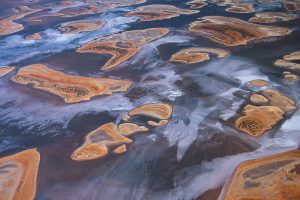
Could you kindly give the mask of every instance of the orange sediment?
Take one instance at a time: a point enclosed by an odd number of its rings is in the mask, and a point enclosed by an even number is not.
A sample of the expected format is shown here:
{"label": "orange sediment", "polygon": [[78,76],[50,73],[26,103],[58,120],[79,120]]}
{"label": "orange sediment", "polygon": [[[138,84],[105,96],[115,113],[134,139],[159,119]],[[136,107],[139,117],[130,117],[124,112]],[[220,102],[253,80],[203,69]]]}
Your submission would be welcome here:
{"label": "orange sediment", "polygon": [[286,113],[293,112],[297,111],[298,109],[295,102],[289,98],[275,90],[269,89],[264,91],[263,90],[262,95],[263,95],[269,100],[271,105],[274,106],[278,107]]}
{"label": "orange sediment", "polygon": [[300,73],[300,64],[293,62],[288,61],[280,59],[279,59],[275,61],[274,64],[274,65],[283,69],[293,71],[297,73]]}
{"label": "orange sediment", "polygon": [[149,121],[148,120],[147,124],[154,127],[158,127],[163,126],[167,124],[168,124],[169,120],[160,120],[159,122]]}
{"label": "orange sediment", "polygon": [[289,54],[284,56],[284,60],[289,61],[291,61],[300,60],[300,51],[295,51],[297,52],[293,52]]}
{"label": "orange sediment", "polygon": [[225,11],[229,12],[238,13],[251,13],[255,12],[254,8],[253,7],[253,3],[240,3],[236,4],[232,4],[231,7],[225,9]]}
{"label": "orange sediment", "polygon": [[253,3],[249,2],[242,2],[239,0],[212,0],[211,3],[214,3],[218,5],[219,6],[230,6],[224,10],[228,12],[238,13],[242,13],[240,14],[247,13],[251,13],[255,12],[253,5],[254,5]]}
{"label": "orange sediment", "polygon": [[15,69],[16,68],[11,66],[8,66],[4,67],[0,67],[0,77],[2,77],[9,73]]}
{"label": "orange sediment", "polygon": [[151,5],[141,6],[135,10],[131,11],[126,15],[129,16],[136,16],[140,17],[140,20],[143,21],[152,21],[157,20],[168,19],[182,15],[188,15],[193,14],[198,12],[199,11],[184,9],[178,8],[174,6],[168,5],[157,4],[153,4]]}
{"label": "orange sediment", "polygon": [[36,189],[38,169],[40,160],[40,156],[39,152],[35,149],[29,149],[13,155],[1,158],[0,159],[0,167],[1,171],[0,176],[0,200],[34,200],[36,193]]}
{"label": "orange sediment", "polygon": [[242,112],[245,116],[240,117],[236,120],[235,124],[236,128],[248,134],[256,137],[260,136],[268,130],[269,130],[280,121],[283,117],[284,112],[281,109],[274,106],[261,106],[257,107],[257,106],[248,105],[244,107]]}
{"label": "orange sediment", "polygon": [[[72,153],[71,158],[76,161],[84,161],[98,159],[108,155],[112,153],[119,154],[123,153],[127,151],[127,145],[134,141],[128,137],[134,134],[149,131],[147,127],[133,123],[122,123],[118,125],[112,122],[103,125],[93,131],[89,133],[85,136],[83,144],[79,147]],[[141,115],[154,117],[161,120],[158,122],[148,121],[148,125],[156,127],[166,125],[169,121],[169,119],[172,113],[172,108],[169,104],[147,104],[135,109],[131,110],[128,114],[123,117],[123,119],[130,120],[131,116]]]}
{"label": "orange sediment", "polygon": [[190,8],[195,9],[199,9],[207,5],[206,0],[193,0],[186,3],[186,4],[190,6]]}
{"label": "orange sediment", "polygon": [[0,21],[0,28],[1,26],[0,32],[0,36],[5,35],[11,34],[17,32],[18,32],[24,29],[24,25],[20,24],[13,21],[21,19],[23,18],[27,15],[32,14],[36,12],[40,11],[40,9],[32,9],[26,6],[19,6],[17,10],[17,14],[13,15],[13,16],[5,18],[1,20]]}
{"label": "orange sediment", "polygon": [[279,59],[274,62],[274,65],[277,67],[287,70],[292,71],[298,73],[300,73],[300,64],[294,62],[300,60],[300,51],[295,51],[297,52],[294,52],[284,56],[283,59]]}
{"label": "orange sediment", "polygon": [[284,79],[287,83],[292,84],[296,82],[299,78],[297,75],[289,72],[284,72],[283,75]]}
{"label": "orange sediment", "polygon": [[110,151],[110,149],[118,145],[127,144],[132,142],[132,140],[128,138],[121,135],[118,131],[117,125],[113,123],[107,123],[86,135],[84,141],[83,145],[75,150],[71,156],[72,159],[78,161],[83,161],[97,159],[106,156]]}
{"label": "orange sediment", "polygon": [[121,80],[105,78],[93,78],[87,77],[77,76],[66,74],[62,72],[51,69],[41,64],[34,64],[21,68],[16,75],[12,76],[11,80],[17,83],[24,85],[31,85],[35,88],[57,95],[63,98],[66,103],[72,103],[90,100],[92,97],[102,95],[110,95],[117,92],[122,92],[127,91],[130,86],[131,86],[131,82],[126,80]]}
{"label": "orange sediment", "polygon": [[99,20],[98,21],[94,20],[80,20],[82,21],[77,21],[64,23],[59,27],[59,31],[60,30],[65,34],[75,34],[83,32],[93,31],[101,28],[104,26],[104,22]]}
{"label": "orange sediment", "polygon": [[218,58],[223,58],[227,56],[228,56],[228,51],[222,49],[212,48],[199,48],[193,47],[195,48],[190,48],[184,49],[176,53],[171,56],[170,61],[183,63],[190,64],[198,63],[206,61],[211,59],[211,54],[216,56]]}
{"label": "orange sediment", "polygon": [[244,162],[237,167],[224,196],[224,200],[260,200],[266,199],[269,200],[296,200],[300,199],[300,150],[295,150],[284,153]]}
{"label": "orange sediment", "polygon": [[163,103],[149,103],[151,104],[146,104],[132,110],[127,114],[130,116],[135,116],[139,115],[153,117],[159,119],[169,119],[172,113],[172,109],[173,110],[171,105]]}
{"label": "orange sediment", "polygon": [[207,38],[213,41],[226,46],[232,46],[245,45],[256,41],[273,37],[278,37],[290,34],[292,30],[287,28],[272,26],[260,25],[252,23],[247,22],[236,18],[219,16],[207,16],[202,18],[198,21],[196,21],[190,24],[189,31],[199,35]]}
{"label": "orange sediment", "polygon": [[77,52],[82,53],[91,53],[108,54],[113,56],[106,63],[102,68],[104,70],[110,69],[122,63],[130,58],[136,54],[145,44],[158,39],[164,36],[169,33],[169,30],[165,28],[148,28],[150,29],[128,31],[121,33],[105,37],[99,38],[88,43],[77,49]]}
{"label": "orange sediment", "polygon": [[256,13],[255,16],[249,19],[250,22],[263,23],[273,23],[277,22],[288,21],[293,20],[297,18],[297,16],[292,14],[281,12],[264,12],[260,13]]}
{"label": "orange sediment", "polygon": [[127,150],[127,148],[125,144],[122,145],[113,150],[114,153],[119,154],[125,153]]}
{"label": "orange sediment", "polygon": [[265,87],[269,86],[269,83],[268,82],[264,80],[256,79],[257,80],[253,80],[246,83],[247,86],[252,87],[257,87],[257,88],[261,87]]}
{"label": "orange sediment", "polygon": [[118,130],[121,135],[126,136],[134,134],[140,132],[145,132],[149,130],[149,129],[144,126],[140,126],[136,124],[132,123],[123,123],[118,126]]}
{"label": "orange sediment", "polygon": [[149,103],[151,104],[146,104],[132,110],[126,115],[123,118],[124,121],[126,121],[130,120],[131,117],[138,116],[146,116],[155,118],[159,120],[159,122],[156,122],[151,120],[147,122],[148,125],[156,127],[162,126],[166,125],[169,121],[170,116],[171,117],[173,110],[172,106],[168,104],[162,103]]}
{"label": "orange sediment", "polygon": [[98,2],[86,0],[87,5],[75,5],[75,3],[71,1],[66,1],[48,4],[46,8],[62,8],[59,12],[52,13],[48,13],[44,15],[31,17],[26,21],[31,24],[41,23],[45,23],[45,21],[49,21],[51,17],[68,18],[70,18],[83,16],[88,15],[99,14],[114,8],[125,6],[127,6],[144,3],[147,0],[101,0],[101,2]]}
{"label": "orange sediment", "polygon": [[298,109],[296,103],[292,100],[286,96],[282,94],[277,91],[270,89],[262,91],[262,94],[252,94],[250,97],[250,102],[257,105],[266,105],[264,106],[259,106],[247,105],[243,108],[242,112],[244,116],[239,117],[235,122],[235,127],[240,130],[248,134],[253,136],[258,137],[265,133],[267,131],[271,129],[281,120],[287,115],[296,112]]}
{"label": "orange sediment", "polygon": [[268,99],[263,96],[259,94],[252,94],[250,97],[250,101],[255,104],[261,105],[262,104],[268,103],[269,101]]}

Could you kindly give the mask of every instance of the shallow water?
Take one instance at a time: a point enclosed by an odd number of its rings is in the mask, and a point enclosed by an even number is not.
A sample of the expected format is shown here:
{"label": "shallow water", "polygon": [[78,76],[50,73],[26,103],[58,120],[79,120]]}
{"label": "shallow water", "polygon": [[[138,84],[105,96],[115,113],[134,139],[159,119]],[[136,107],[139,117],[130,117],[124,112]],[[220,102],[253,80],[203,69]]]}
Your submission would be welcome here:
{"label": "shallow water", "polygon": [[[293,33],[279,39],[261,42],[239,47],[224,47],[202,37],[194,35],[187,30],[189,24],[200,17],[212,15],[230,16],[245,20],[249,19],[254,14],[236,14],[223,11],[225,7],[209,4],[193,15],[183,15],[170,19],[148,22],[138,21],[136,17],[125,17],[126,13],[141,5],[135,5],[115,8],[104,13],[50,21],[42,24],[29,25],[27,19],[32,16],[38,16],[45,11],[30,15],[18,21],[25,24],[25,30],[6,36],[0,36],[0,66],[12,65],[18,68],[11,74],[0,78],[0,156],[3,157],[30,148],[37,148],[41,155],[41,160],[38,175],[36,199],[42,200],[63,199],[69,200],[152,199],[195,199],[210,190],[221,187],[228,182],[236,166],[243,161],[296,148],[300,142],[299,111],[277,125],[261,137],[255,138],[242,133],[234,128],[234,120],[252,92],[242,84],[254,79],[261,79],[269,81],[271,87],[280,91],[300,104],[300,86],[299,81],[292,85],[285,83],[281,74],[283,70],[275,68],[272,63],[286,54],[300,49],[300,19],[277,24],[294,29]],[[123,115],[133,108],[151,102],[161,102],[170,103],[174,109],[170,122],[165,126],[152,129],[148,132],[134,135],[134,143],[128,146],[128,151],[124,154],[86,162],[78,162],[71,160],[70,156],[75,149],[81,145],[86,134],[104,124],[110,122],[120,122]],[[73,104],[65,104],[60,97],[26,86],[18,85],[9,79],[20,67],[41,62],[52,68],[71,74],[94,77],[107,77],[131,80],[133,84],[129,91],[108,96],[98,96],[89,101]],[[100,67],[110,58],[106,55],[87,53],[81,54],[76,52],[76,48],[95,38],[129,30],[145,29],[152,27],[164,27],[170,29],[170,34],[146,45],[133,57],[111,70],[101,72]],[[174,63],[168,61],[172,54],[187,47],[218,47],[231,51],[228,57],[191,65]],[[62,22],[80,19],[101,19],[106,22],[105,26],[97,31],[66,35],[61,33],[57,28]],[[2,0],[0,9],[1,17],[8,16],[10,9],[22,3],[18,1],[10,1]],[[144,5],[157,3],[173,5],[188,9],[186,1],[176,0],[172,1],[148,0]],[[256,9],[285,11],[276,4],[263,5],[256,4]],[[44,39],[38,41],[27,41],[23,37],[39,31]],[[40,7],[48,2],[42,1],[28,5],[32,7]],[[142,118],[135,121],[144,122],[148,119]]]}

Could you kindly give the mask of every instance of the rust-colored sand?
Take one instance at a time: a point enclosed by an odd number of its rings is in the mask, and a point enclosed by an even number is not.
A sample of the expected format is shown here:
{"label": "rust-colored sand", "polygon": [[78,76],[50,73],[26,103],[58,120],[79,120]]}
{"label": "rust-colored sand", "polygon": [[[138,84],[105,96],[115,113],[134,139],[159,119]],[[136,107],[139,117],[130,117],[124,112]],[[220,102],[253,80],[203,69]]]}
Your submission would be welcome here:
{"label": "rust-colored sand", "polygon": [[126,136],[141,132],[145,132],[149,130],[149,129],[144,126],[142,126],[132,123],[123,123],[118,126],[118,130],[120,134]]}
{"label": "rust-colored sand", "polygon": [[263,91],[262,94],[263,95],[269,100],[271,105],[279,108],[285,112],[285,113],[290,112],[294,112],[298,109],[295,102],[286,96],[282,94],[277,91],[270,89]]}
{"label": "rust-colored sand", "polygon": [[288,61],[280,59],[279,59],[275,61],[274,64],[275,66],[283,69],[292,71],[298,73],[300,73],[300,64],[293,62]]}
{"label": "rust-colored sand", "polygon": [[[55,14],[59,14],[63,17],[75,17],[82,16],[86,15],[99,14],[111,9],[123,6],[128,6],[136,4],[140,4],[145,2],[145,0],[102,0],[96,3],[94,2],[96,1],[86,1],[87,5],[81,5],[73,7],[70,7],[62,10],[57,13],[53,13]],[[59,6],[59,7],[64,6],[66,6],[61,3],[57,3],[59,4],[49,6],[53,8]]]}
{"label": "rust-colored sand", "polygon": [[252,94],[250,97],[250,101],[254,104],[258,105],[262,105],[268,103],[269,101],[268,99],[263,96],[259,94]]}
{"label": "rust-colored sand", "polygon": [[71,156],[72,159],[76,161],[81,161],[92,160],[100,158],[105,156],[110,152],[113,147],[124,144],[124,143],[127,144],[132,142],[132,140],[128,138],[121,135],[118,131],[117,125],[113,123],[107,123],[86,135],[84,141],[83,145],[75,150]]}
{"label": "rust-colored sand", "polygon": [[300,64],[294,61],[299,61],[300,59],[300,51],[295,51],[297,52],[293,52],[284,56],[283,55],[283,59],[279,59],[274,62],[274,65],[277,67],[281,68],[285,70],[292,71],[296,73],[300,74]]}
{"label": "rust-colored sand", "polygon": [[269,83],[268,82],[264,80],[256,79],[257,80],[253,80],[246,83],[247,86],[251,87],[255,87],[259,88],[261,87],[265,87],[269,86]]}
{"label": "rust-colored sand", "polygon": [[62,18],[63,17],[77,17],[87,15],[98,14],[102,13],[111,8],[111,6],[107,5],[102,5],[104,6],[98,5],[82,5],[80,6],[72,7],[64,9],[57,13],[53,13],[56,14],[60,14]]}
{"label": "rust-colored sand", "polygon": [[164,36],[169,33],[169,30],[165,28],[148,28],[150,29],[128,31],[121,33],[105,37],[99,38],[88,43],[77,49],[77,52],[84,53],[91,53],[108,54],[113,56],[106,63],[102,68],[104,70],[110,69],[122,63],[130,58],[136,54],[143,46],[145,44],[158,39]]}
{"label": "rust-colored sand", "polygon": [[207,5],[206,0],[193,0],[186,3],[186,4],[190,6],[190,8],[195,9],[199,9]]}
{"label": "rust-colored sand", "polygon": [[289,54],[284,56],[284,60],[289,61],[291,61],[300,60],[300,51],[295,51],[297,52],[293,52]]}
{"label": "rust-colored sand", "polygon": [[4,67],[0,67],[0,77],[2,77],[9,73],[15,69],[15,67],[10,66],[6,66]]}
{"label": "rust-colored sand", "polygon": [[297,75],[289,72],[284,72],[283,75],[284,79],[287,83],[292,84],[296,82],[299,78]]}
{"label": "rust-colored sand", "polygon": [[199,48],[193,47],[195,48],[190,48],[184,49],[178,52],[171,56],[170,61],[183,63],[190,64],[198,63],[206,61],[211,59],[211,55],[213,55],[217,57],[218,58],[222,58],[228,56],[228,51],[222,49],[214,48]]}
{"label": "rust-colored sand", "polygon": [[[72,6],[75,3],[71,1],[65,1],[47,4],[47,8],[59,8],[63,7],[57,12],[53,13],[48,13],[41,16],[37,16],[31,17],[25,21],[31,24],[42,23],[44,23],[54,17],[55,18],[70,18],[79,17],[87,15],[99,14],[104,12],[118,7],[127,6],[144,3],[147,0],[103,0],[96,2],[94,0],[88,1],[90,0],[85,0],[86,5],[82,5]],[[63,8],[66,6],[70,6],[72,7]]]}
{"label": "rust-colored sand", "polygon": [[122,145],[113,150],[113,153],[120,154],[125,153],[127,150],[127,148],[125,144]]}
{"label": "rust-colored sand", "polygon": [[36,192],[37,177],[39,164],[40,160],[40,156],[39,152],[35,149],[29,149],[13,155],[1,158],[0,159],[0,200],[33,200],[35,196]]}
{"label": "rust-colored sand", "polygon": [[255,12],[253,5],[253,3],[239,3],[237,4],[232,4],[231,7],[225,9],[225,11],[229,12],[238,13],[251,13]]}
{"label": "rust-colored sand", "polygon": [[132,110],[126,115],[123,118],[124,121],[128,121],[131,117],[138,116],[146,116],[155,118],[159,120],[159,122],[151,121],[151,120],[147,122],[148,125],[156,127],[162,126],[166,125],[169,121],[170,116],[171,117],[173,110],[172,106],[168,104],[162,103],[152,103],[150,104],[146,104]]}
{"label": "rust-colored sand", "polygon": [[247,161],[239,165],[236,169],[233,177],[228,187],[223,200],[300,200],[300,150],[295,150],[288,152],[284,153],[266,157],[255,160]]}
{"label": "rust-colored sand", "polygon": [[243,109],[243,111],[242,111],[245,116],[240,117],[236,120],[235,124],[236,128],[248,134],[253,136],[258,137],[260,136],[279,122],[283,117],[284,112],[279,108],[274,106],[258,106],[246,105]]}
{"label": "rust-colored sand", "polygon": [[225,9],[225,11],[235,13],[242,13],[240,14],[247,13],[251,13],[255,12],[254,8],[254,4],[250,2],[242,2],[239,0],[211,0],[210,3],[213,3],[219,6],[229,6],[229,7]]}
{"label": "rust-colored sand", "polygon": [[[253,136],[258,137],[265,133],[267,131],[271,129],[281,120],[287,115],[292,114],[298,110],[296,103],[292,100],[286,96],[279,92],[271,89],[267,89],[263,91],[262,90],[262,94],[252,94],[250,97],[250,103],[257,105],[261,105],[259,106],[247,105],[243,108],[242,112],[244,116],[239,117],[235,122],[235,125],[237,129],[242,131],[248,134]],[[260,106],[264,104],[266,106]]]}
{"label": "rust-colored sand", "polygon": [[161,120],[158,122],[152,121],[148,121],[147,124],[154,127],[158,127],[163,126],[167,124],[168,124],[169,120]]}
{"label": "rust-colored sand", "polygon": [[129,16],[136,16],[140,17],[140,21],[152,21],[157,20],[168,19],[182,15],[188,15],[193,14],[198,12],[199,11],[184,9],[178,8],[174,6],[169,5],[157,4],[153,4],[151,5],[141,6],[135,10],[131,11],[126,15]]}
{"label": "rust-colored sand", "polygon": [[260,25],[252,23],[247,22],[236,18],[231,17],[215,16],[207,16],[203,17],[198,21],[191,23],[189,27],[189,31],[201,36],[205,37],[213,41],[226,46],[232,46],[245,45],[259,40],[266,39],[273,37],[278,37],[290,34],[292,30],[287,28],[272,26]]}
{"label": "rust-colored sand", "polygon": [[171,105],[163,103],[153,103],[149,104],[146,104],[134,109],[129,112],[129,116],[135,116],[139,115],[153,117],[159,119],[169,119],[172,113],[173,109]]}
{"label": "rust-colored sand", "polygon": [[[59,11],[60,12],[51,13],[47,13],[42,15],[29,17],[25,19],[26,22],[32,25],[38,24],[42,24],[51,22],[56,19],[58,20],[61,18],[72,18],[79,17],[87,15],[98,14],[105,12],[105,11],[110,9],[113,7],[110,5],[98,4],[96,5],[83,5],[65,8]],[[63,5],[53,4],[47,6],[47,8],[56,8],[63,7]]]}
{"label": "rust-colored sand", "polygon": [[117,92],[122,92],[127,91],[130,86],[131,86],[131,82],[126,80],[121,80],[105,78],[94,78],[78,76],[70,75],[66,74],[62,72],[51,69],[43,65],[39,64],[34,64],[21,68],[16,75],[12,76],[11,80],[17,83],[24,85],[29,85],[41,90],[57,95],[63,98],[66,103],[72,103],[90,100],[92,97],[102,95],[110,95]]}
{"label": "rust-colored sand", "polygon": [[261,13],[257,13],[254,15],[256,16],[249,19],[250,22],[261,23],[271,23],[287,21],[293,20],[297,18],[297,16],[292,14],[281,12],[263,12]]}
{"label": "rust-colored sand", "polygon": [[17,32],[18,32],[24,29],[24,25],[20,24],[13,21],[18,20],[23,18],[27,15],[32,14],[36,12],[40,11],[40,9],[32,9],[26,6],[19,6],[17,9],[17,13],[14,15],[4,19],[0,20],[0,36],[5,35],[11,34]]}
{"label": "rust-colored sand", "polygon": [[98,21],[94,20],[80,20],[82,21],[68,22],[64,23],[58,28],[65,34],[77,34],[83,32],[93,31],[101,28],[104,26],[104,22],[99,20]]}

